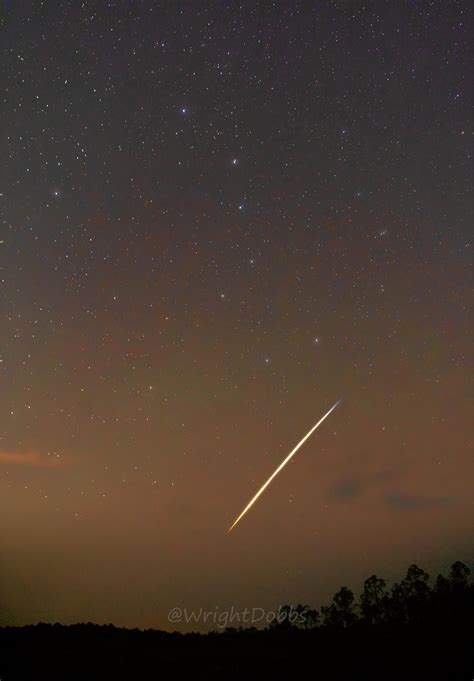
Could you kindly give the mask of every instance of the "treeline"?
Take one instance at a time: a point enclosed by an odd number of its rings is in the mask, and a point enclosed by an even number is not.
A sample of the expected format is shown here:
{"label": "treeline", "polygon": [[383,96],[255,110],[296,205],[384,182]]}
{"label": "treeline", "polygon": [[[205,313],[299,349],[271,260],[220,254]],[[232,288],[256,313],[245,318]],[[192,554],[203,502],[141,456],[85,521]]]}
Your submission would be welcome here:
{"label": "treeline", "polygon": [[229,627],[204,634],[116,628],[111,625],[78,624],[69,626],[50,624],[0,628],[0,680],[5,681],[140,681],[163,679],[223,680],[311,678],[332,681],[470,681],[474,678],[473,647],[473,588],[469,569],[462,562],[455,562],[448,576],[439,575],[432,584],[427,573],[415,565],[410,566],[403,580],[389,588],[383,579],[374,575],[365,580],[360,598],[356,600],[351,590],[343,586],[335,595],[331,604],[317,610],[305,605],[284,606],[270,625],[262,629]]}
{"label": "treeline", "polygon": [[410,566],[404,579],[389,590],[384,579],[374,575],[365,580],[360,598],[357,603],[353,592],[345,586],[341,587],[334,596],[332,603],[317,610],[307,605],[285,606],[281,608],[278,615],[270,625],[274,628],[294,628],[311,629],[322,627],[333,629],[343,629],[364,625],[397,625],[421,623],[432,620],[473,623],[474,586],[470,580],[470,570],[464,563],[457,561],[452,566],[448,576],[438,575],[432,588],[428,573],[414,564]]}

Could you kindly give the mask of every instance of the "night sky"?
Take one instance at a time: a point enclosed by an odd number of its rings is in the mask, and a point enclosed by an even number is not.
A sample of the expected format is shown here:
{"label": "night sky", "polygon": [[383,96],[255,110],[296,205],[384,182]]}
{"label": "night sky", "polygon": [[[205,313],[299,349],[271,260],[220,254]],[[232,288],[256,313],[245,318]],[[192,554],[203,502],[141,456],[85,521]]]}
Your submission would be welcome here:
{"label": "night sky", "polygon": [[[302,1],[260,2],[47,1],[2,2],[0,48],[0,624],[89,621],[166,629],[169,608],[274,608],[284,603],[325,604],[343,583],[356,590],[374,572],[390,582],[401,578],[413,561],[434,575],[458,559],[469,563],[473,522],[470,375],[473,363],[470,321],[471,103],[468,2],[451,1]],[[226,530],[259,487],[308,430],[341,396],[344,400],[292,460],[230,535]]]}

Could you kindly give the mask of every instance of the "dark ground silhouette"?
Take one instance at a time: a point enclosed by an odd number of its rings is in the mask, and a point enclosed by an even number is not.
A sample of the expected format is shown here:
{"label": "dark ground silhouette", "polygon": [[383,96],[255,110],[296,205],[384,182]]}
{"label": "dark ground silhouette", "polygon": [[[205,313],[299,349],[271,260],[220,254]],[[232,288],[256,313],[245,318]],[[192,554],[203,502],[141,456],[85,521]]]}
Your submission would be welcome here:
{"label": "dark ground silhouette", "polygon": [[306,606],[284,606],[278,619],[265,629],[245,628],[228,628],[220,632],[180,634],[154,630],[122,629],[109,625],[80,624],[69,626],[42,624],[33,626],[0,628],[0,681],[69,681],[175,679],[303,679],[375,681],[401,681],[442,679],[448,681],[472,681],[474,674],[473,651],[473,616],[474,586],[470,581],[470,570],[462,563],[456,562],[447,578],[440,574],[431,588],[427,574],[415,565],[411,565],[404,580],[388,589],[383,579],[373,575],[366,580],[358,604],[348,587],[342,587],[335,595],[332,604],[318,611]]}

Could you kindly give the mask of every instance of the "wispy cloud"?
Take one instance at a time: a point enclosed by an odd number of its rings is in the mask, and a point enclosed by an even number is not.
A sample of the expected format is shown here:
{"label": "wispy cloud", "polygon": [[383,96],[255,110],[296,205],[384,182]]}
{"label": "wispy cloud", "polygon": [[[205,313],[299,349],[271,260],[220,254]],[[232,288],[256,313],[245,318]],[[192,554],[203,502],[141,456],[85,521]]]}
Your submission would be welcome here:
{"label": "wispy cloud", "polygon": [[428,509],[445,507],[451,505],[452,501],[449,497],[430,497],[406,494],[404,493],[393,493],[385,497],[385,501],[387,505],[395,508],[406,509]]}
{"label": "wispy cloud", "polygon": [[399,476],[399,472],[391,468],[387,468],[374,472],[368,472],[364,473],[358,472],[354,472],[336,480],[329,488],[328,493],[331,499],[337,502],[347,502],[354,501],[365,495],[375,491],[380,488],[386,487]]}
{"label": "wispy cloud", "polygon": [[55,457],[46,456],[36,451],[23,452],[15,451],[4,451],[0,450],[0,463],[10,464],[23,466],[50,467],[57,467],[59,464],[59,460]]}

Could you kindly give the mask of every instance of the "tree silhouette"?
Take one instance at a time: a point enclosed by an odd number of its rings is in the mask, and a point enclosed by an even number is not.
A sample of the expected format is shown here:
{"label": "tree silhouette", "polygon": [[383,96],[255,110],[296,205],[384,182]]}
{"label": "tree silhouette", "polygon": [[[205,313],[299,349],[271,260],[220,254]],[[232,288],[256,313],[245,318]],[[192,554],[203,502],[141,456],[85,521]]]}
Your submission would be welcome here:
{"label": "tree silhouette", "polygon": [[299,604],[295,607],[290,605],[285,605],[280,608],[278,614],[274,617],[269,626],[273,629],[285,630],[290,628],[309,629],[316,628],[319,624],[320,620],[320,616],[319,612],[308,605]]}
{"label": "tree silhouette", "polygon": [[406,622],[418,620],[421,613],[426,606],[430,598],[431,590],[428,583],[430,575],[413,563],[408,569],[405,579],[399,584],[395,584],[392,590],[390,602],[391,618],[397,621]]}
{"label": "tree silhouette", "polygon": [[318,675],[328,681],[347,679],[354,681],[417,681],[421,679],[462,681],[473,677],[472,650],[472,631],[474,587],[469,578],[470,572],[466,564],[455,562],[448,576],[438,575],[434,589],[430,589],[428,573],[411,564],[404,578],[389,591],[383,579],[374,575],[365,580],[359,603],[355,604],[353,592],[345,586],[338,590],[329,606],[322,608],[324,625],[319,627],[320,613],[305,604],[283,606],[269,627],[229,627],[204,634],[120,629],[110,625],[99,626],[91,623],[68,626],[45,624],[23,627],[0,627],[0,678],[10,681],[57,681],[87,679],[91,681],[113,678],[119,681],[149,677],[150,664],[155,665],[163,678],[239,679],[251,668],[255,678],[295,678],[317,667]]}
{"label": "tree silhouette", "polygon": [[434,588],[434,593],[439,597],[443,597],[449,593],[451,585],[450,580],[441,574],[439,574],[436,580]]}
{"label": "tree silhouette", "polygon": [[328,607],[323,607],[322,611],[324,618],[324,622],[326,626],[342,628],[348,628],[356,622],[357,616],[355,612],[354,599],[354,593],[344,585],[334,596],[332,604]]}
{"label": "tree silhouette", "polygon": [[470,570],[464,563],[457,561],[452,565],[448,579],[442,575],[438,575],[432,595],[433,609],[437,619],[452,623],[450,624],[456,627],[471,626],[473,604],[474,598],[474,586],[469,582]]}
{"label": "tree silhouette", "polygon": [[463,588],[463,589],[467,588],[469,583],[469,579],[471,572],[469,568],[465,564],[460,561],[456,561],[451,567],[450,575],[449,576],[449,580],[454,587]]}
{"label": "tree silhouette", "polygon": [[381,623],[386,618],[386,614],[388,595],[386,591],[386,582],[375,575],[373,575],[365,580],[362,594],[360,600],[360,610],[365,621],[371,624]]}
{"label": "tree silhouette", "polygon": [[295,610],[298,615],[298,619],[295,625],[300,628],[307,629],[311,629],[315,628],[319,625],[320,619],[320,613],[316,610],[307,605],[303,605],[298,604]]}
{"label": "tree silhouette", "polygon": [[292,616],[294,610],[293,606],[289,605],[285,605],[280,607],[277,614],[270,623],[270,627],[274,629],[284,630],[289,629],[296,625]]}

